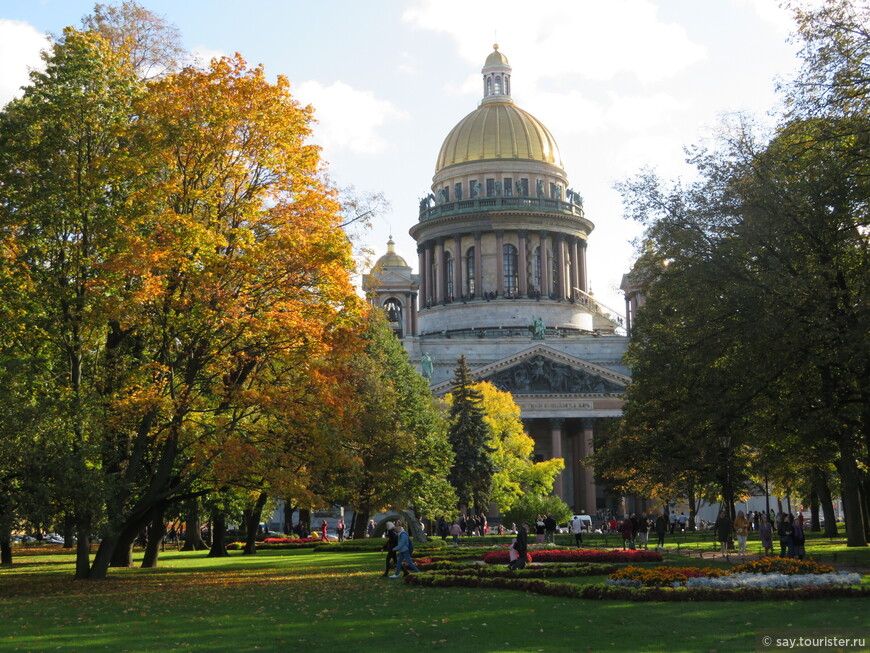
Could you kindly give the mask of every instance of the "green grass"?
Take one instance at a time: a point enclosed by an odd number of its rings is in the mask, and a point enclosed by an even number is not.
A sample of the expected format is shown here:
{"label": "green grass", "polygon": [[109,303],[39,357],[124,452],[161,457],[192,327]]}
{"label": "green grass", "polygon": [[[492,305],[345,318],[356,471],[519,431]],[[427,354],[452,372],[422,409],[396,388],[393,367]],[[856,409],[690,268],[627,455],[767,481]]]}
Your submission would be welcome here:
{"label": "green grass", "polygon": [[[314,553],[306,551],[263,551],[254,556],[233,555],[223,559],[209,559],[202,553],[164,552],[157,570],[113,569],[105,582],[72,581],[72,555],[43,551],[17,556],[13,567],[0,569],[0,651],[162,651],[282,651],[323,650],[384,651],[398,647],[442,651],[754,651],[754,633],[761,628],[867,628],[870,624],[870,599],[795,602],[667,604],[569,600],[508,591],[412,588],[378,574],[383,568],[381,553]],[[697,564],[697,559],[668,558],[667,563]],[[601,581],[600,577],[576,581]]]}

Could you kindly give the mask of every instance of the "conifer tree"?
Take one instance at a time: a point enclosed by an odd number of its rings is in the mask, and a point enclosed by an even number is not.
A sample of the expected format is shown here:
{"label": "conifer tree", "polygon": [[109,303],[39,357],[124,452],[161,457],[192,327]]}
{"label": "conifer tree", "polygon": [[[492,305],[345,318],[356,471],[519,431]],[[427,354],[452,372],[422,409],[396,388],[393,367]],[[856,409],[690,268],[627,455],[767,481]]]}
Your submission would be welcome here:
{"label": "conifer tree", "polygon": [[448,478],[458,494],[460,510],[473,506],[476,511],[485,510],[489,498],[493,476],[496,470],[491,457],[493,451],[487,443],[490,437],[489,428],[485,420],[482,405],[483,398],[481,393],[473,387],[465,357],[462,356],[456,369],[451,393],[453,402],[451,407],[448,437],[455,455],[455,459]]}

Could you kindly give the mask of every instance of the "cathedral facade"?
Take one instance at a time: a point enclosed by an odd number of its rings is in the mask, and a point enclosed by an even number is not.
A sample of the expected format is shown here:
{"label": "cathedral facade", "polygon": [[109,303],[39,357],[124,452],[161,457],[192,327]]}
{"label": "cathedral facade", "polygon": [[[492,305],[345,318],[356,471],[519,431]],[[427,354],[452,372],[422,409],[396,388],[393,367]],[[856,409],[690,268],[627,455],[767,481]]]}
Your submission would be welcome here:
{"label": "cathedral facade", "polygon": [[511,96],[511,66],[496,45],[482,67],[483,97],[476,109],[460,120],[447,135],[438,155],[430,190],[420,202],[418,221],[409,229],[418,246],[417,274],[395,250],[393,241],[362,284],[372,303],[384,309],[394,330],[436,395],[447,394],[459,358],[465,355],[473,380],[490,382],[513,395],[528,433],[536,442],[536,458],[564,457],[567,467],[557,480],[555,492],[577,511],[594,515],[608,506],[606,496],[594,485],[592,472],[581,460],[592,451],[592,440],[603,419],[621,416],[623,393],[630,379],[622,358],[628,343],[622,318],[597,302],[589,291],[586,264],[588,238],[595,227],[584,211],[582,197],[570,187],[555,138],[541,122],[515,104]]}

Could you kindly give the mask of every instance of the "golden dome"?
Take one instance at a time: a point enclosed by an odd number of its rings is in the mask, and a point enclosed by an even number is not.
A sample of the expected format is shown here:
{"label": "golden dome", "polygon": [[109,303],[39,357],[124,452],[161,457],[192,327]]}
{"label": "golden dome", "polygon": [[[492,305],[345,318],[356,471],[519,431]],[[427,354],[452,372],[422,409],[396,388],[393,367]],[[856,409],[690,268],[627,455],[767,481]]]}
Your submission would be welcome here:
{"label": "golden dome", "polygon": [[379,258],[374,267],[381,269],[388,267],[408,267],[408,265],[404,258],[403,258],[394,251],[394,242],[391,236],[387,243],[388,249],[387,253]]}
{"label": "golden dome", "polygon": [[492,159],[509,159],[539,161],[562,167],[561,156],[555,140],[547,128],[533,116],[508,101],[486,101],[460,121],[446,137],[438,156],[436,171],[453,165]]}
{"label": "golden dome", "polygon": [[499,65],[510,66],[507,57],[500,52],[498,44],[493,44],[493,52],[489,55],[485,61],[484,68],[491,65]]}

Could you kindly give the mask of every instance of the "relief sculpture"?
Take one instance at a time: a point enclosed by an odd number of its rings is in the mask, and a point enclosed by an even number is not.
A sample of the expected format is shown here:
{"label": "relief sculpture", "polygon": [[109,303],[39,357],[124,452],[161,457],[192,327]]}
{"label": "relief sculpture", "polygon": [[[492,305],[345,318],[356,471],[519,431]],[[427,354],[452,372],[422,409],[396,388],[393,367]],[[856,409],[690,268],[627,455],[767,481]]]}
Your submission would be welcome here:
{"label": "relief sculpture", "polygon": [[538,355],[492,375],[485,379],[503,391],[519,394],[571,393],[588,394],[622,393],[625,389],[623,386],[602,377]]}

